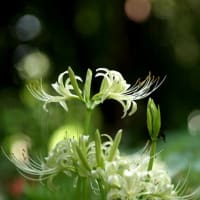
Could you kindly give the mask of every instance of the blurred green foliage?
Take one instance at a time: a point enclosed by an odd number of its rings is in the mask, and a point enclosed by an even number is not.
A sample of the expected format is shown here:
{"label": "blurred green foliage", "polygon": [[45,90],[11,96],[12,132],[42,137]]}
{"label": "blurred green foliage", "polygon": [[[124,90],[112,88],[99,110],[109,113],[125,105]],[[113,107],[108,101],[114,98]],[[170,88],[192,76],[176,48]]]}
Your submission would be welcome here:
{"label": "blurred green foliage", "polygon": [[194,189],[198,187],[199,185],[200,162],[199,157],[199,135],[193,136],[187,131],[189,130],[181,129],[182,130],[178,130],[170,131],[166,132],[166,141],[165,143],[161,142],[159,146],[160,156],[165,162],[168,168],[169,173],[174,177],[175,184],[182,180],[182,182],[186,181],[186,189],[188,185],[188,187],[192,187]]}

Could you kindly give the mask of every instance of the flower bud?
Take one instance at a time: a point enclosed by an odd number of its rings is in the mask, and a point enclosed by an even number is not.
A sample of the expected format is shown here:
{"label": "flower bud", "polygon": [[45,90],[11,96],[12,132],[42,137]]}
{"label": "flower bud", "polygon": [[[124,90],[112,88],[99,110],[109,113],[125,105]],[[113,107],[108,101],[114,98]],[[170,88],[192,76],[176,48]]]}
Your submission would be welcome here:
{"label": "flower bud", "polygon": [[152,140],[158,139],[157,138],[157,137],[159,133],[161,125],[161,117],[159,105],[157,108],[156,106],[153,100],[154,99],[149,98],[149,100],[147,106],[147,125],[148,131]]}

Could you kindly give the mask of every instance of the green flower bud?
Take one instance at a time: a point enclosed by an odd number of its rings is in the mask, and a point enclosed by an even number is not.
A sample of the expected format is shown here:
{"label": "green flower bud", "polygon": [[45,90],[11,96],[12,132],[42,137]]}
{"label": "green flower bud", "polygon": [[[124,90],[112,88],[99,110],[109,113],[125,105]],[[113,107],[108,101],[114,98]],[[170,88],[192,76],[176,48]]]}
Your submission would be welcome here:
{"label": "green flower bud", "polygon": [[92,71],[89,69],[88,68],[85,81],[83,93],[84,99],[87,103],[88,101],[89,103],[90,99],[91,86],[92,80]]}
{"label": "green flower bud", "polygon": [[68,71],[70,80],[73,88],[77,96],[81,99],[82,99],[82,96],[81,91],[78,85],[78,83],[76,79],[76,77],[71,67],[68,67]]}
{"label": "green flower bud", "polygon": [[153,100],[154,99],[149,98],[149,100],[147,106],[147,125],[148,131],[152,140],[156,140],[160,130],[161,124],[161,117],[159,105],[157,108],[156,106]]}

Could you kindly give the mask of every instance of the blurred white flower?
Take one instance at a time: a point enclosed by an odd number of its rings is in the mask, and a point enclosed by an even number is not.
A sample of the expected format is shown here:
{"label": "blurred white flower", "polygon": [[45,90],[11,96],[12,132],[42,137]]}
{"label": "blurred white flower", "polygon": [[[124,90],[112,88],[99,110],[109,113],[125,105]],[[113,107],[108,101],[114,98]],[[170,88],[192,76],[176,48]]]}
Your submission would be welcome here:
{"label": "blurred white flower", "polygon": [[[96,148],[98,144],[96,140],[90,140],[89,136],[82,135],[78,138],[66,138],[58,143],[40,163],[35,161],[30,158],[24,161],[19,161],[14,157],[9,158],[16,166],[23,175],[32,179],[42,180],[47,179],[48,184],[51,184],[55,176],[61,173],[76,179],[78,177],[83,177],[89,179],[91,190],[101,195],[102,188],[104,188],[107,200],[113,200],[117,199],[124,200],[173,200],[185,200],[194,199],[196,194],[194,193],[187,195],[183,195],[179,194],[185,186],[174,186],[164,164],[158,160],[155,160],[155,164],[153,169],[149,171],[148,168],[149,157],[146,153],[136,153],[130,156],[124,156],[120,155],[117,144],[119,144],[119,139],[121,134],[120,130],[114,140],[108,135],[100,136],[108,139],[100,144],[100,149]],[[98,157],[99,155],[103,161],[103,164],[99,166]],[[102,153],[98,153],[99,150]]]}

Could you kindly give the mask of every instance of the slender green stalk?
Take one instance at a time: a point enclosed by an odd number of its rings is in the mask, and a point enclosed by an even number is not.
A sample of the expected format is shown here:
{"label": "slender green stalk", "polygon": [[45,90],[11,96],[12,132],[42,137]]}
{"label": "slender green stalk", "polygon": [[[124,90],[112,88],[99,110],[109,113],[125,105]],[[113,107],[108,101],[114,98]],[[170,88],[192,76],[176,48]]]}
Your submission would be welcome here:
{"label": "slender green stalk", "polygon": [[153,166],[153,164],[156,152],[156,148],[158,135],[161,127],[161,115],[159,106],[156,106],[153,100],[154,99],[149,98],[149,99],[147,107],[147,128],[151,139],[151,143],[150,156],[148,167],[148,171],[152,170]]}
{"label": "slender green stalk", "polygon": [[103,184],[101,179],[96,180],[98,181],[99,188],[100,190],[101,200],[106,200],[106,189],[102,187],[104,186],[102,185],[106,185],[104,184]]}
{"label": "slender green stalk", "polygon": [[75,197],[76,199],[80,199],[82,196],[82,192],[81,181],[81,177],[78,177],[77,184],[77,188],[75,193]]}
{"label": "slender green stalk", "polygon": [[157,140],[152,140],[151,148],[150,153],[150,158],[148,166],[148,171],[152,170],[153,166],[153,164],[156,152]]}
{"label": "slender green stalk", "polygon": [[83,178],[85,177],[81,178],[82,184],[82,195],[81,199],[86,200],[90,199],[89,198],[89,187],[88,178]]}
{"label": "slender green stalk", "polygon": [[88,183],[88,179],[84,177],[78,177],[77,187],[77,191],[75,197],[77,198],[75,199],[88,200],[89,198],[89,190]]}
{"label": "slender green stalk", "polygon": [[90,132],[90,128],[91,120],[92,113],[92,109],[88,109],[87,107],[86,111],[85,122],[85,130],[84,130],[86,135],[87,133],[89,136]]}

